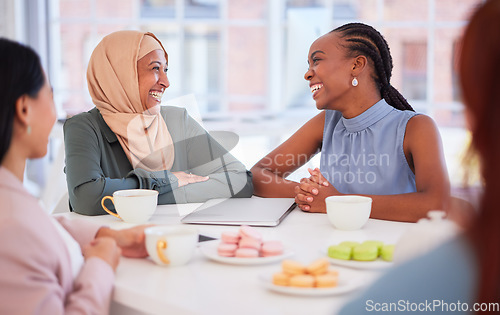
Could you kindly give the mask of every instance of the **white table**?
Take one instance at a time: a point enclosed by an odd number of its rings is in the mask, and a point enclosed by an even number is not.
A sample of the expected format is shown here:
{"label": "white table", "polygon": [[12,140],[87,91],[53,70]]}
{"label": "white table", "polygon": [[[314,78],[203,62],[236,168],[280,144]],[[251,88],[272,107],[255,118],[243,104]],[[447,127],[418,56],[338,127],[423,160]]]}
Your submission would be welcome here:
{"label": "white table", "polygon": [[[309,297],[285,295],[268,290],[262,286],[258,279],[259,275],[270,274],[280,269],[279,263],[263,265],[244,266],[224,264],[209,260],[198,250],[188,265],[179,267],[162,267],[155,264],[149,259],[136,259],[122,258],[116,274],[112,313],[123,314],[127,309],[132,310],[130,314],[218,314],[305,314],[316,315],[336,313],[344,303],[357,294],[361,289],[349,293],[324,297]],[[283,241],[285,247],[294,251],[292,259],[307,263],[323,256],[328,246],[344,240],[362,241],[370,239],[380,240],[389,243],[395,243],[400,236],[412,224],[370,219],[363,229],[356,231],[341,231],[333,228],[325,214],[305,213],[296,208],[277,228],[256,228],[262,233],[265,240],[277,239]],[[199,204],[185,204],[181,205],[160,205],[150,221],[155,224],[180,224],[180,218],[195,209]],[[118,229],[131,226],[110,215],[89,217],[67,212],[64,216],[92,221]],[[354,269],[332,266],[340,272],[359,273],[367,284],[372,282],[380,273],[380,271]],[[239,229],[233,226],[197,225],[201,234],[218,237],[222,231]]]}

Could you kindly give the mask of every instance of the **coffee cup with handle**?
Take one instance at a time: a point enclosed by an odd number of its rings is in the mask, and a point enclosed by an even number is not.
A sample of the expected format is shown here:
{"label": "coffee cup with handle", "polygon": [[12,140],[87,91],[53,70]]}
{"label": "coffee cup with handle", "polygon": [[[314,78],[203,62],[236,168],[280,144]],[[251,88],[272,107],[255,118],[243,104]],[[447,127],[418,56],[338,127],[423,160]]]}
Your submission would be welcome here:
{"label": "coffee cup with handle", "polygon": [[162,266],[178,266],[187,264],[193,256],[198,242],[199,233],[195,227],[183,225],[161,225],[157,226],[149,227],[145,229],[146,243],[146,248],[149,255],[154,262]]}
{"label": "coffee cup with handle", "polygon": [[[114,192],[112,196],[106,196],[102,198],[101,205],[106,212],[128,223],[142,224],[147,222],[151,217],[155,211],[157,206],[158,192],[159,191],[146,189],[131,189],[127,190],[119,190]],[[109,210],[104,204],[107,199],[111,200],[115,207],[116,213]]]}

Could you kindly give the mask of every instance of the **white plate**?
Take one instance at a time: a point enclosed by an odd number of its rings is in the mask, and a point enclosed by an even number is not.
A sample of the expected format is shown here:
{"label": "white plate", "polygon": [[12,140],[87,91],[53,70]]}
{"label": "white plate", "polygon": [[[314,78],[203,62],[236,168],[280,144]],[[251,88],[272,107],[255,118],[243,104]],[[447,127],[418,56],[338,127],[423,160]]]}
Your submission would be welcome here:
{"label": "white plate", "polygon": [[208,258],[215,261],[223,263],[238,265],[255,265],[271,263],[278,262],[287,257],[293,255],[293,253],[285,248],[283,255],[264,257],[247,258],[233,257],[226,257],[218,255],[217,248],[220,242],[221,241],[211,241],[203,242],[199,247],[202,253]]}
{"label": "white plate", "polygon": [[280,293],[292,295],[309,296],[325,296],[341,294],[351,291],[359,287],[363,284],[362,277],[359,275],[352,272],[346,271],[339,271],[339,278],[337,287],[327,288],[302,288],[276,285],[272,283],[272,274],[259,275],[259,282],[266,288],[273,291]]}
{"label": "white plate", "polygon": [[393,262],[389,262],[385,261],[380,258],[377,259],[373,261],[365,261],[347,260],[337,259],[327,256],[327,257],[331,264],[333,264],[339,266],[357,269],[384,269],[393,266]]}

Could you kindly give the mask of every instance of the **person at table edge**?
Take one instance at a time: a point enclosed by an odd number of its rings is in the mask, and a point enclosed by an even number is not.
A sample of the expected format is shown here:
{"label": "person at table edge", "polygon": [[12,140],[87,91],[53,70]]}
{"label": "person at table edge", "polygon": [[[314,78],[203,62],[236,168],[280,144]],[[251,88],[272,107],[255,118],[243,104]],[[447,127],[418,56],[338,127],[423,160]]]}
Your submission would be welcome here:
{"label": "person at table edge", "polygon": [[[389,47],[383,36],[371,26],[360,23],[350,23],[335,29],[317,39],[309,49],[308,61],[309,67],[304,77],[309,83],[316,107],[322,111],[306,123],[287,140],[252,167],[255,195],[267,197],[294,197],[298,205],[303,211],[316,212],[326,212],[325,200],[326,196],[347,194],[366,195],[373,198],[371,218],[414,222],[425,216],[429,210],[445,208],[450,192],[450,188],[441,141],[437,127],[430,117],[416,113],[406,100],[390,83],[393,65]],[[310,170],[310,177],[301,179],[300,183],[285,179],[288,175],[304,164],[321,150],[320,169]]]}
{"label": "person at table edge", "polygon": [[64,140],[66,152],[66,164],[65,168],[71,209],[81,214],[91,215],[106,214],[99,204],[102,198],[118,190],[140,188],[158,190],[158,204],[202,202],[212,198],[237,197],[250,197],[253,192],[251,173],[188,114],[185,109],[169,106],[160,106],[161,97],[170,84],[167,76],[168,56],[160,41],[151,33],[136,31],[118,31],[105,36],[93,52],[88,65],[87,78],[90,94],[95,105],[93,109],[70,118],[64,123]]}
{"label": "person at table edge", "polygon": [[[462,92],[467,124],[472,134],[471,149],[475,156],[479,158],[481,178],[483,187],[478,209],[466,223],[462,232],[425,254],[391,268],[369,287],[342,308],[339,313],[341,315],[381,313],[386,314],[400,314],[418,309],[421,313],[460,314],[498,314],[500,310],[500,213],[498,205],[498,197],[500,193],[500,137],[498,137],[498,118],[500,114],[500,80],[497,73],[500,68],[500,38],[497,33],[500,28],[500,0],[489,0],[482,3],[473,14],[460,42],[458,63],[459,81]],[[451,215],[457,209],[453,208],[448,211]]]}

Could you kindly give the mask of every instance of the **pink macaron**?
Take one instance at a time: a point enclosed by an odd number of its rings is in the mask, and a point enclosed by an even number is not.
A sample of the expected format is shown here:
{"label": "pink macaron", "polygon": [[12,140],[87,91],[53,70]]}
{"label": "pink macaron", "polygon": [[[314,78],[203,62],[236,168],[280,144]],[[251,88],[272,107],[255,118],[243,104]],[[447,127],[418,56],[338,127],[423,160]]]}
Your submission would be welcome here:
{"label": "pink macaron", "polygon": [[221,243],[220,242],[217,249],[218,255],[226,257],[234,257],[235,255],[236,250],[238,249],[238,245],[237,244]]}
{"label": "pink macaron", "polygon": [[263,243],[260,253],[262,257],[277,256],[282,255],[284,251],[283,245],[282,242],[278,241],[267,241]]}
{"label": "pink macaron", "polygon": [[258,251],[260,251],[262,243],[262,242],[263,241],[248,237],[242,237],[239,242],[239,244],[238,242],[239,248],[249,248],[254,249]]}
{"label": "pink macaron", "polygon": [[236,250],[235,257],[246,258],[252,258],[259,257],[259,251],[255,249],[251,248],[239,248]]}
{"label": "pink macaron", "polygon": [[255,229],[250,226],[246,226],[244,225],[240,228],[239,232],[242,238],[252,238],[259,241],[262,241],[262,235]]}
{"label": "pink macaron", "polygon": [[234,231],[226,231],[221,233],[221,241],[225,243],[233,244],[237,244],[238,243],[240,239],[240,235],[238,232]]}

